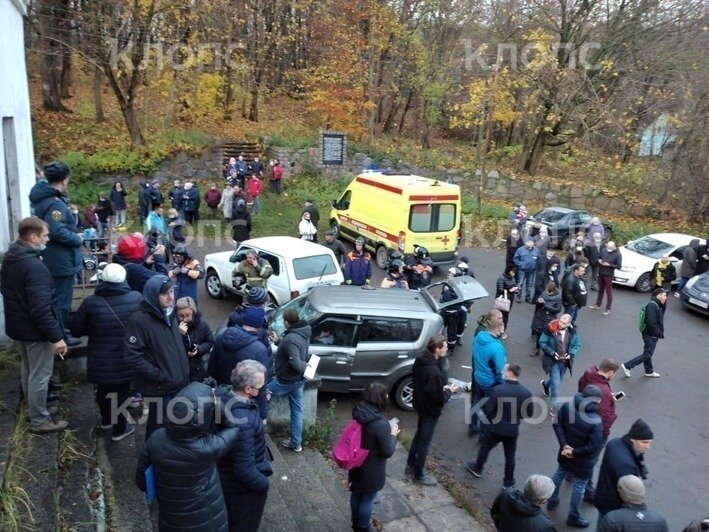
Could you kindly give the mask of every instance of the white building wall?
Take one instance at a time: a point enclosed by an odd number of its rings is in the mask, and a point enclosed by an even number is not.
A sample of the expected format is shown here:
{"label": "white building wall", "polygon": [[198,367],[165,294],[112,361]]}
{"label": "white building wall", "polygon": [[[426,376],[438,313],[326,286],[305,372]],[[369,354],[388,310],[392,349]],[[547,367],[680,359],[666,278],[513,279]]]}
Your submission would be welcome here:
{"label": "white building wall", "polygon": [[[0,138],[1,142],[0,147],[0,256],[6,251],[9,245],[17,236],[17,225],[22,218],[30,215],[28,194],[35,181],[35,168],[27,75],[25,59],[23,17],[26,12],[27,0],[0,0]],[[4,339],[4,313],[0,297],[0,341]]]}

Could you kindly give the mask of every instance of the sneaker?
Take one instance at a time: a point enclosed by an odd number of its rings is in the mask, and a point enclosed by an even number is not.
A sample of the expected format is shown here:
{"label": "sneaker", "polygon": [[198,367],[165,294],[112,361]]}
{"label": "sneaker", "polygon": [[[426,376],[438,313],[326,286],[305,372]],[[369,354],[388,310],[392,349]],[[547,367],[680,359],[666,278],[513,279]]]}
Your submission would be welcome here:
{"label": "sneaker", "polygon": [[424,473],[421,477],[416,478],[416,477],[412,478],[414,483],[426,486],[434,486],[438,484],[437,480],[428,474]]}
{"label": "sneaker", "polygon": [[286,439],[286,440],[281,441],[281,446],[285,448],[289,449],[297,453],[303,452],[302,451],[302,446],[298,445],[297,447],[293,445],[292,441],[290,439]]}
{"label": "sneaker", "polygon": [[34,434],[46,434],[61,431],[67,428],[68,424],[67,420],[50,420],[38,426],[30,427],[30,432]]}
{"label": "sneaker", "polygon": [[626,378],[630,378],[631,377],[631,373],[629,369],[626,368],[624,364],[621,364],[621,369],[623,372]]}
{"label": "sneaker", "polygon": [[653,373],[645,373],[645,377],[654,378],[658,378],[661,376],[660,374],[656,372],[651,372]]}
{"label": "sneaker", "polygon": [[478,467],[476,462],[466,462],[465,469],[475,476],[475,477],[480,478],[482,477],[482,470]]}
{"label": "sneaker", "polygon": [[48,391],[51,392],[57,392],[61,391],[64,387],[64,385],[60,383],[56,383],[50,380],[48,383]]}
{"label": "sneaker", "polygon": [[113,425],[109,423],[107,424],[102,424],[99,426],[101,430],[107,430],[112,428],[113,426]]}
{"label": "sneaker", "polygon": [[549,386],[543,378],[540,382],[541,385],[543,389],[543,394],[547,397],[549,397]]}
{"label": "sneaker", "polygon": [[600,308],[600,306],[598,305],[589,305],[588,308],[591,309],[595,310]]}
{"label": "sneaker", "polygon": [[119,441],[132,434],[135,432],[135,427],[132,425],[127,425],[126,428],[123,433],[117,435],[113,435],[111,439],[113,440],[111,441]]}
{"label": "sneaker", "polygon": [[604,317],[605,316],[609,316],[612,313],[610,309],[608,309],[603,312]]}
{"label": "sneaker", "polygon": [[585,528],[589,527],[590,523],[588,520],[581,516],[573,518],[569,517],[566,522],[566,526],[574,528]]}
{"label": "sneaker", "polygon": [[48,393],[47,396],[46,400],[48,403],[58,401],[61,397],[60,393],[55,392],[51,392],[53,393]]}
{"label": "sneaker", "polygon": [[405,467],[404,474],[407,477],[412,477],[413,475],[413,467],[408,465]]}
{"label": "sneaker", "polygon": [[674,295],[674,297],[679,299],[680,298],[680,294],[677,292],[675,292]]}

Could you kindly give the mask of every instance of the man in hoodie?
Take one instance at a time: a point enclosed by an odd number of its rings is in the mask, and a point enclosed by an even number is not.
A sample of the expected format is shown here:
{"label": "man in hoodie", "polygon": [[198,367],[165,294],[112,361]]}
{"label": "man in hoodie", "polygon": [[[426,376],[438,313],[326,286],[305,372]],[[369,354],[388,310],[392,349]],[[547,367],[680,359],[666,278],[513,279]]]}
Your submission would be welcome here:
{"label": "man in hoodie", "polygon": [[659,378],[660,374],[654,371],[652,360],[657,343],[659,339],[664,338],[664,315],[667,299],[667,292],[661,288],[653,289],[651,301],[645,305],[645,314],[644,327],[641,325],[640,327],[644,345],[643,351],[640,355],[621,365],[621,368],[628,379],[631,375],[631,369],[636,366],[642,363],[644,366],[645,376],[651,378]]}
{"label": "man in hoodie", "polygon": [[557,460],[558,467],[552,479],[555,485],[555,490],[547,504],[547,509],[551,511],[559,505],[559,490],[562,482],[567,474],[571,474],[573,484],[569,512],[566,525],[573,528],[587,528],[590,522],[579,512],[586,486],[592,475],[594,466],[603,447],[602,424],[598,411],[598,404],[602,395],[601,391],[596,385],[588,385],[582,393],[576,394],[573,401],[564,403],[560,409],[553,426],[559,445]]}
{"label": "man in hoodie", "polygon": [[615,270],[622,267],[622,257],[616,245],[613,241],[609,241],[601,250],[598,260],[599,265],[598,270],[598,295],[595,305],[588,306],[591,309],[599,309],[602,303],[604,292],[606,295],[606,309],[603,314],[607,316],[611,314],[611,310],[613,298],[613,292],[612,283]]}
{"label": "man in hoodie", "polygon": [[633,424],[627,434],[619,438],[612,439],[607,443],[599,472],[597,486],[594,497],[594,503],[599,511],[599,522],[606,513],[622,508],[622,501],[617,489],[617,485],[620,478],[626,475],[633,475],[643,479],[647,479],[647,469],[644,463],[644,454],[649,451],[654,439],[653,433],[648,425],[641,419],[637,419]]}
{"label": "man in hoodie", "polygon": [[168,274],[170,278],[176,283],[175,292],[176,300],[185,297],[190,297],[197,302],[198,296],[198,281],[206,276],[204,270],[195,257],[192,257],[189,251],[184,244],[178,244],[173,251],[174,268]]}
{"label": "man in hoodie", "polygon": [[553,248],[547,248],[540,256],[537,265],[535,276],[535,287],[533,301],[536,303],[541,294],[544,292],[549,282],[554,282],[558,287],[559,271],[561,267],[561,262],[559,258],[555,253]]}
{"label": "man in hoodie", "polygon": [[480,433],[481,422],[479,416],[482,400],[490,395],[493,386],[504,383],[502,372],[507,362],[504,346],[500,339],[505,330],[503,321],[494,320],[488,322],[487,328],[476,333],[473,344],[472,362],[476,392],[473,398],[473,408],[468,432],[469,436],[474,436]]}
{"label": "man in hoodie", "polygon": [[167,275],[168,271],[165,262],[165,250],[163,245],[159,245],[152,249],[147,251],[145,240],[140,233],[121,237],[117,245],[117,252],[113,256],[112,261],[123,266],[127,272],[126,281],[131,289],[142,294],[145,285],[150,278],[156,275]]}
{"label": "man in hoodie", "polygon": [[156,275],[148,280],[143,291],[143,299],[138,309],[131,316],[126,327],[124,339],[124,358],[127,364],[134,369],[136,376],[134,383],[136,390],[142,394],[149,407],[146,431],[146,439],[158,428],[164,424],[166,417],[170,414],[169,403],[182,388],[188,384],[190,370],[187,354],[183,343],[178,321],[172,318],[175,300],[174,293],[174,283],[165,275]]}
{"label": "man in hoodie", "polygon": [[571,323],[571,315],[563,314],[559,319],[551,321],[547,330],[543,332],[538,341],[538,345],[543,355],[542,362],[544,371],[548,375],[547,379],[540,381],[545,395],[548,396],[553,410],[558,408],[559,389],[564,375],[567,369],[571,375],[574,360],[580,350],[580,339]]}
{"label": "man in hoodie", "polygon": [[68,423],[64,420],[58,421],[53,420],[47,407],[47,388],[53,369],[54,355],[63,357],[67,350],[63,331],[56,308],[52,275],[42,260],[41,253],[49,238],[49,231],[46,223],[36,218],[24,218],[19,225],[19,238],[11,244],[2,261],[0,286],[5,314],[5,329],[7,336],[15,341],[20,353],[22,390],[27,404],[30,421],[30,432],[41,434],[65,429]]}
{"label": "man in hoodie", "polygon": [[518,271],[518,283],[520,290],[517,295],[517,303],[521,302],[522,292],[524,291],[525,302],[533,303],[534,279],[535,273],[540,252],[534,245],[533,239],[527,238],[524,246],[519,248],[515,253],[513,261]]}
{"label": "man in hoodie", "polygon": [[680,297],[679,295],[690,278],[696,274],[698,260],[699,240],[695,238],[691,240],[689,244],[684,250],[683,259],[680,271],[680,277],[675,294],[676,299]]}
{"label": "man in hoodie", "polygon": [[482,408],[486,418],[483,422],[477,459],[466,464],[466,469],[476,477],[480,478],[489,454],[499,443],[503,444],[505,459],[505,467],[503,483],[504,489],[512,488],[515,484],[514,476],[516,447],[519,433],[519,426],[523,419],[533,417],[533,405],[531,392],[518,381],[522,368],[516,364],[506,364],[503,371],[504,383],[494,386]]}
{"label": "man in hoodie", "polygon": [[283,314],[284,324],[286,329],[282,338],[278,339],[274,332],[271,340],[278,345],[275,355],[275,379],[268,384],[268,390],[274,398],[287,396],[289,400],[291,418],[290,419],[290,438],[282,441],[281,445],[297,453],[302,452],[303,408],[303,396],[305,380],[303,375],[307,367],[309,345],[312,331],[310,326],[306,321],[301,320],[296,310],[291,308],[285,310]]}
{"label": "man in hoodie", "polygon": [[[49,240],[42,252],[42,257],[53,278],[57,310],[61,328],[66,332],[73,297],[73,288],[76,274],[83,270],[81,248],[83,240],[69,208],[69,203],[66,194],[70,172],[69,166],[60,161],[55,161],[42,168],[47,181],[39,181],[32,187],[29,197],[33,214],[47,223],[49,231]],[[65,332],[64,337],[69,345],[77,345],[80,341],[70,336]]]}
{"label": "man in hoodie", "polygon": [[496,498],[491,508],[490,513],[498,532],[555,532],[556,530],[548,516],[542,511],[541,506],[546,503],[551,496],[555,488],[553,481],[548,477],[540,475],[531,475],[524,484],[523,490],[503,490]]}

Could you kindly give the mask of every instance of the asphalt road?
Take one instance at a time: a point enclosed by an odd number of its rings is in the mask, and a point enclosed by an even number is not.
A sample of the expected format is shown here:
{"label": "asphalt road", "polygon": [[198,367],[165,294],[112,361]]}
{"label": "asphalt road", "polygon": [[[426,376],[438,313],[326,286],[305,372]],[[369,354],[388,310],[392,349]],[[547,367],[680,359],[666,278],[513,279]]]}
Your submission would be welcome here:
{"label": "asphalt road", "polygon": [[[704,489],[709,471],[709,427],[705,408],[709,401],[709,391],[704,381],[709,333],[709,321],[682,308],[678,300],[670,298],[665,318],[666,339],[659,342],[654,358],[655,368],[663,377],[656,379],[645,378],[641,367],[635,368],[630,379],[618,374],[611,384],[614,391],[625,390],[626,396],[617,405],[618,419],[612,428],[611,437],[622,436],[639,416],[649,423],[655,435],[653,446],[645,457],[649,475],[646,482],[648,507],[663,513],[671,530],[680,530],[693,519],[707,516],[708,506]],[[562,383],[562,393],[571,397],[576,390],[577,380],[586,368],[609,356],[623,362],[642,352],[642,341],[637,328],[638,312],[649,296],[616,286],[613,313],[609,318],[587,308],[581,309],[578,324],[582,345],[572,378],[566,376]],[[461,466],[477,454],[477,439],[468,439],[465,412],[465,398],[461,395],[447,405],[437,428],[431,453],[441,471],[464,483],[477,493],[483,504],[489,506],[501,488],[504,460],[501,446],[491,453],[482,479],[475,479]],[[523,425],[518,443],[516,477],[519,488],[530,474],[539,473],[551,476],[556,466],[557,443],[549,420],[536,425]],[[538,396],[542,395],[539,383],[543,376],[540,359],[528,357],[534,345],[530,335],[533,306],[523,303],[513,305],[506,342],[507,358],[521,365],[523,372],[520,380]],[[492,305],[492,296],[473,305],[463,344],[451,358],[451,377],[470,381],[471,345],[475,319]],[[478,279],[492,294],[504,260],[502,253],[478,249],[463,249],[460,253],[469,256]],[[216,301],[207,296],[202,285],[200,296],[200,308],[212,327],[216,327],[234,307],[236,300],[232,298]],[[324,409],[331,398],[337,398],[336,426],[344,426],[357,399],[354,395],[335,395],[322,393],[319,408]],[[569,482],[562,489],[562,503],[551,515],[559,529],[564,531],[570,493]],[[415,431],[416,415],[394,410],[406,430]],[[200,260],[216,247],[208,243],[194,250]],[[595,527],[597,511],[585,505],[582,510]],[[375,282],[379,282],[383,272],[375,267]],[[218,249],[232,249],[223,243]]]}

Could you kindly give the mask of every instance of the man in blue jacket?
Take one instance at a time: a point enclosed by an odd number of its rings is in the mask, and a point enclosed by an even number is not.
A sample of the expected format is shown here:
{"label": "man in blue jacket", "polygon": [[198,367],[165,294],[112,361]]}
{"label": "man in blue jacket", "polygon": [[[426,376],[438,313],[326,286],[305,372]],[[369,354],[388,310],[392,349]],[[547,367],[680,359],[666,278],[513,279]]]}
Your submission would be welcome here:
{"label": "man in blue jacket", "polygon": [[558,467],[552,479],[555,485],[555,490],[547,504],[547,509],[551,511],[559,505],[559,490],[562,482],[567,474],[571,474],[573,484],[569,512],[566,525],[573,528],[586,528],[591,523],[579,512],[586,487],[592,475],[595,464],[603,447],[602,421],[598,413],[598,406],[603,393],[596,385],[588,385],[581,394],[576,394],[573,402],[567,402],[563,404],[553,426],[559,444]]}
{"label": "man in blue jacket", "polygon": [[473,343],[473,356],[474,380],[476,391],[473,401],[473,408],[468,435],[473,436],[479,434],[481,421],[478,414],[482,405],[481,401],[491,393],[493,386],[504,382],[502,372],[504,367],[507,362],[505,350],[500,338],[504,332],[504,325],[501,320],[490,322],[488,328],[477,333]]}
{"label": "man in blue jacket", "polygon": [[371,258],[369,254],[364,248],[365,241],[362,237],[358,237],[355,242],[355,249],[348,253],[345,259],[344,274],[345,283],[349,285],[361,286],[370,283],[372,273],[371,266]]}
{"label": "man in blue jacket", "polygon": [[[49,241],[42,253],[43,260],[53,277],[58,314],[62,330],[66,330],[72,302],[75,277],[83,268],[81,249],[83,240],[70,209],[66,194],[70,172],[68,165],[60,161],[55,161],[42,168],[46,181],[38,181],[31,190],[29,197],[33,214],[47,223],[49,228]],[[64,333],[68,345],[77,345],[80,341]]]}
{"label": "man in blue jacket", "polygon": [[517,298],[517,302],[521,302],[521,295],[523,290],[525,295],[525,301],[529,303],[533,303],[532,297],[533,297],[535,273],[539,256],[539,249],[535,247],[533,239],[529,238],[525,242],[524,246],[517,249],[514,256],[513,261],[518,271],[518,284],[521,289],[518,293]]}
{"label": "man in blue jacket", "polygon": [[68,426],[66,421],[53,420],[47,407],[47,388],[53,369],[54,355],[63,356],[67,348],[56,310],[51,273],[41,259],[41,251],[46,244],[49,236],[47,224],[36,218],[24,218],[19,225],[19,237],[9,248],[2,261],[1,276],[1,289],[5,315],[5,328],[7,336],[14,340],[20,353],[21,365],[21,382],[30,420],[30,431],[34,433],[44,433],[62,430]]}
{"label": "man in blue jacket", "polygon": [[505,489],[512,488],[515,484],[514,471],[517,440],[519,433],[519,426],[523,419],[533,417],[533,408],[532,395],[529,389],[519,383],[518,379],[522,368],[516,364],[506,364],[503,371],[504,382],[494,387],[482,408],[486,418],[483,424],[480,445],[476,461],[466,463],[466,469],[479,479],[482,475],[484,466],[490,452],[499,443],[503,444],[505,459],[505,467],[503,485]]}

